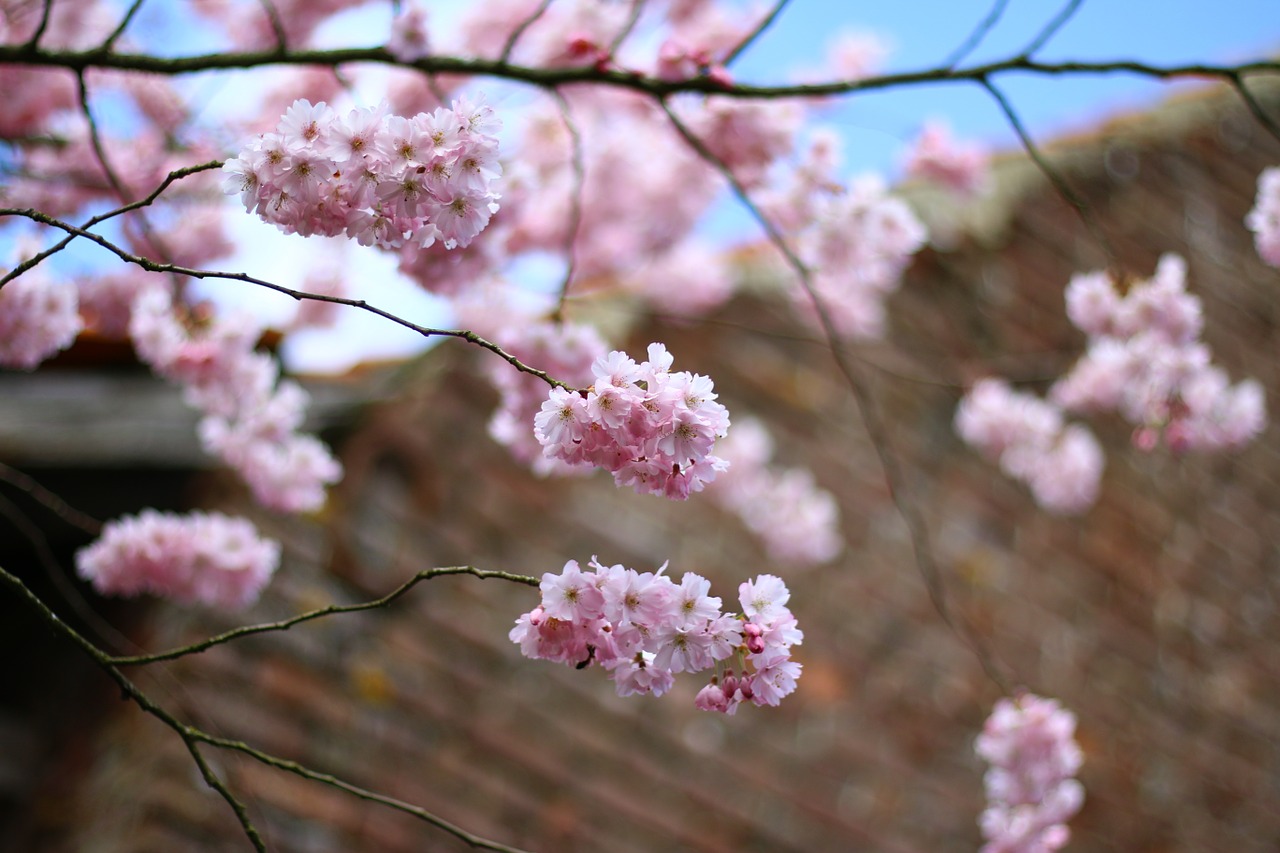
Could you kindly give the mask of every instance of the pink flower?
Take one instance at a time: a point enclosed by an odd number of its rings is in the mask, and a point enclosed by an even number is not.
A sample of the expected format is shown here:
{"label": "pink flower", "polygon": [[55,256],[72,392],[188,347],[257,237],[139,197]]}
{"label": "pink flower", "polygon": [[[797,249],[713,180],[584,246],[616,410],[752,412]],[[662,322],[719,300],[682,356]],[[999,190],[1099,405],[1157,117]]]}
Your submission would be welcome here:
{"label": "pink flower", "polygon": [[975,744],[977,754],[991,765],[984,778],[988,805],[979,822],[987,842],[982,853],[1043,853],[1061,848],[1071,835],[1064,823],[1078,811],[1083,801],[1083,789],[1074,777],[1084,758],[1073,738],[1076,717],[1053,700],[1022,693],[1016,700],[1000,699]]}
{"label": "pink flower", "polygon": [[0,365],[30,370],[57,352],[70,346],[82,328],[76,289],[70,282],[56,282],[37,268],[29,270],[0,288]]}
{"label": "pink flower", "polygon": [[1245,222],[1247,228],[1254,232],[1256,248],[1260,257],[1267,263],[1280,268],[1280,167],[1272,167],[1263,171],[1259,177],[1257,198],[1255,204],[1246,217]]}
{"label": "pink flower", "polygon": [[962,145],[954,139],[948,126],[941,123],[929,122],[925,127],[908,156],[906,167],[907,174],[923,180],[936,182],[962,196],[977,196],[988,186],[990,179],[986,154],[979,147]]}
{"label": "pink flower", "polygon": [[261,539],[249,521],[216,513],[195,512],[185,516],[146,510],[138,515],[125,517],[106,524],[98,541],[77,553],[78,575],[92,582],[99,593],[131,596],[146,593],[170,598],[181,603],[198,603],[230,609],[241,609],[256,600],[276,569],[281,547],[271,540]]}

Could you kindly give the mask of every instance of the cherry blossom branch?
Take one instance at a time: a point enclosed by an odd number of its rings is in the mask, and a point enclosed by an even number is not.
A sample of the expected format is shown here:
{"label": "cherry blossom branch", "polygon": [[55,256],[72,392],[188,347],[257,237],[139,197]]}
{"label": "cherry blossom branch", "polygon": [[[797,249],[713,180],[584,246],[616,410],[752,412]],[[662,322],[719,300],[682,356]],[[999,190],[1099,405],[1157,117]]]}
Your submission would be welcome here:
{"label": "cherry blossom branch", "polygon": [[[171,171],[156,189],[140,200],[123,205],[105,213],[93,216],[80,226],[78,230],[85,231],[101,223],[133,210],[150,205],[174,182],[190,175],[219,168],[223,165],[223,161],[210,161],[210,162],[182,168]],[[79,235],[75,233],[69,233],[67,237],[60,241],[50,248],[37,254],[18,265],[0,278],[0,288],[13,279],[37,265],[47,258],[63,250]]]}
{"label": "cherry blossom branch", "polygon": [[363,300],[302,291],[242,273],[195,269],[171,263],[160,263],[127,251],[103,236],[55,218],[34,209],[0,208],[0,218],[7,216],[21,216],[62,230],[74,236],[85,238],[106,249],[121,259],[151,272],[171,274],[199,279],[222,279],[254,284],[301,301],[307,299],[342,305],[366,311],[409,329],[425,337],[448,337],[460,339],[493,353],[506,361],[519,371],[536,377],[551,386],[574,390],[570,385],[552,377],[544,371],[528,365],[498,345],[469,330],[443,329],[423,326]]}
{"label": "cherry blossom branch", "polygon": [[947,68],[953,68],[959,65],[985,38],[994,28],[1002,16],[1008,5],[1009,0],[996,0],[989,12],[970,34],[942,64]]}
{"label": "cherry blossom branch", "polygon": [[108,657],[105,661],[114,666],[134,666],[172,660],[198,653],[246,636],[287,630],[296,625],[335,614],[358,612],[383,608],[402,597],[421,582],[442,576],[469,575],[482,579],[498,579],[535,587],[539,585],[539,579],[500,571],[484,570],[469,566],[457,566],[421,570],[386,595],[369,601],[347,605],[330,605],[274,622],[239,627],[186,646],[151,654]]}
{"label": "cherry blossom branch", "polygon": [[1115,269],[1119,263],[1119,257],[1112,243],[1093,215],[1091,210],[1042,153],[1005,94],[989,79],[983,78],[980,82],[997,103],[1029,157],[1059,194],[1074,210],[1106,256],[1108,265]]}
{"label": "cherry blossom branch", "polygon": [[258,0],[268,20],[269,25],[275,38],[278,52],[282,54],[288,51],[288,47],[284,25],[273,0]]}
{"label": "cherry blossom branch", "polygon": [[997,667],[984,639],[966,622],[957,620],[951,611],[940,569],[934,558],[927,525],[921,512],[910,496],[904,473],[890,443],[889,432],[870,389],[841,344],[840,337],[822,300],[813,285],[811,271],[787,241],[778,227],[752,200],[746,188],[733,173],[731,168],[685,125],[664,100],[660,105],[679,134],[692,149],[727,180],[735,196],[764,230],[770,242],[778,248],[813,304],[829,348],[838,369],[853,393],[873,447],[881,464],[887,486],[896,509],[906,524],[916,563],[933,606],[946,625],[971,648],[985,673],[1007,694],[1011,684]]}
{"label": "cherry blossom branch", "polygon": [[27,45],[0,45],[0,63],[65,68],[74,71],[97,68],[179,75],[215,70],[246,69],[285,65],[331,66],[358,62],[405,66],[430,74],[476,75],[513,80],[545,88],[581,83],[593,83],[627,89],[662,98],[679,93],[715,94],[733,98],[766,100],[819,97],[946,82],[979,82],[984,78],[1013,72],[1046,76],[1125,73],[1158,79],[1197,78],[1230,81],[1235,77],[1259,74],[1280,75],[1280,60],[1261,60],[1233,65],[1196,63],[1157,65],[1130,60],[1041,62],[1022,55],[965,68],[937,67],[852,80],[836,80],[818,83],[763,85],[737,83],[730,85],[703,76],[671,81],[630,70],[595,67],[539,67],[515,65],[501,59],[430,56],[409,63],[398,61],[384,47],[229,52],[172,57],[91,49],[80,51],[41,48]]}
{"label": "cherry blossom branch", "polygon": [[770,12],[727,54],[722,64],[727,67],[752,45],[774,22],[792,0],[777,0]]}
{"label": "cherry blossom branch", "polygon": [[[104,652],[61,619],[17,577],[0,566],[0,581],[8,585],[56,631],[75,644],[99,666],[139,708],[162,722],[179,736],[199,769],[204,781],[228,803],[253,847],[259,853],[268,853],[261,835],[252,822],[245,806],[211,768],[199,748],[201,744],[241,753],[269,766],[334,788],[360,799],[377,803],[410,815],[454,836],[473,848],[508,853],[527,853],[521,850],[479,837],[417,806],[349,783],[328,774],[318,772],[296,762],[271,755],[239,741],[214,736],[194,726],[184,723],[152,699],[120,671],[117,660]],[[535,579],[509,576],[522,582],[539,583]],[[469,567],[457,567],[456,573],[472,573]],[[493,578],[504,573],[485,573]]]}

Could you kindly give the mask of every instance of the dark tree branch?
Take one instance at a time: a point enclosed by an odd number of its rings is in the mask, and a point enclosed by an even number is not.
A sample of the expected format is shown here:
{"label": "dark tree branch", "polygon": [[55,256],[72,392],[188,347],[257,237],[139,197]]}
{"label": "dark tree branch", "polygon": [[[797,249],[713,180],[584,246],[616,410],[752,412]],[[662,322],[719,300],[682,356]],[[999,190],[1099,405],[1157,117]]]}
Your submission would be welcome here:
{"label": "dark tree branch", "polygon": [[482,579],[499,579],[536,587],[541,583],[537,578],[497,571],[483,570],[468,566],[422,569],[391,592],[377,599],[349,605],[331,605],[275,622],[239,627],[192,644],[158,653],[110,657],[106,661],[114,666],[134,666],[172,660],[202,652],[214,647],[246,636],[287,630],[296,625],[335,614],[366,611],[385,607],[403,596],[420,583],[437,577],[466,574]]}
{"label": "dark tree branch", "polygon": [[526,31],[544,15],[551,5],[552,0],[543,0],[531,15],[520,22],[511,32],[503,47],[498,60],[503,66],[507,64],[514,49],[519,40]]}
{"label": "dark tree branch", "polygon": [[136,15],[146,0],[134,0],[118,25],[113,31],[102,43],[98,49],[108,52],[112,50],[116,42],[121,38]]}
{"label": "dark tree branch", "polygon": [[550,376],[545,371],[529,366],[497,345],[469,330],[456,330],[432,328],[417,324],[363,300],[300,291],[242,273],[226,272],[195,269],[170,263],[160,263],[127,251],[101,235],[62,221],[34,209],[0,208],[0,218],[7,216],[20,216],[63,230],[69,234],[87,239],[110,251],[121,259],[149,271],[199,279],[218,279],[238,281],[257,285],[291,297],[298,300],[309,299],[343,305],[367,311],[416,332],[424,337],[450,337],[460,339],[494,353],[520,371],[536,377],[554,387],[576,390],[567,384]]}
{"label": "dark tree branch", "polygon": [[661,98],[680,93],[718,94],[728,97],[759,100],[819,97],[944,82],[980,82],[985,78],[1013,72],[1046,76],[1124,73],[1164,80],[1186,78],[1229,80],[1239,75],[1280,74],[1280,61],[1262,60],[1229,66],[1197,63],[1162,66],[1128,60],[1080,62],[1041,62],[1022,55],[963,69],[940,67],[860,79],[807,84],[754,85],[738,83],[727,87],[703,76],[672,82],[632,71],[591,66],[545,68],[513,65],[504,60],[431,56],[408,63],[399,62],[383,47],[306,50],[229,52],[168,58],[145,54],[108,52],[97,49],[76,52],[0,44],[0,63],[65,68],[76,72],[91,68],[143,71],[166,75],[181,75],[214,70],[258,68],[285,65],[333,66],[359,62],[406,66],[426,73],[489,76],[550,88],[579,83],[593,83],[631,90]]}

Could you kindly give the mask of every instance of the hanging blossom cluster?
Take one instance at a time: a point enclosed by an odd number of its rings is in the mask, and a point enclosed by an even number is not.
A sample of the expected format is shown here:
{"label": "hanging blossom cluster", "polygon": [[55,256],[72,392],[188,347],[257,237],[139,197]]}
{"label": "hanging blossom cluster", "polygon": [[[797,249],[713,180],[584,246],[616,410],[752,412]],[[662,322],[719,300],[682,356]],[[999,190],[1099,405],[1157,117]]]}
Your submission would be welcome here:
{"label": "hanging blossom cluster", "polygon": [[1179,257],[1168,254],[1161,259],[1151,280],[1132,283],[1123,296],[1110,276],[1100,272],[1074,277],[1066,290],[1067,312],[1072,322],[1089,336],[1087,353],[1049,392],[1053,400],[1068,410],[1079,412],[1115,410],[1137,427],[1133,442],[1142,449],[1152,449],[1162,438],[1171,451],[1206,451],[1240,447],[1256,437],[1266,426],[1264,391],[1254,379],[1231,385],[1224,371],[1211,364],[1211,351],[1199,338],[1203,325],[1201,302],[1185,290],[1186,263]]}
{"label": "hanging blossom cluster", "polygon": [[555,661],[581,669],[596,663],[608,670],[620,696],[651,693],[660,697],[672,687],[675,673],[716,670],[709,684],[700,691],[695,702],[700,709],[732,714],[742,702],[774,707],[795,689],[802,665],[791,659],[790,649],[804,637],[787,605],[790,594],[782,580],[766,573],[739,585],[740,613],[722,613],[720,597],[709,596],[710,582],[695,573],[685,573],[678,585],[664,573],[665,565],[656,572],[641,573],[621,565],[603,566],[593,558],[586,573],[571,559],[559,574],[543,574],[540,605],[520,617],[509,635],[527,658]]}
{"label": "hanging blossom cluster", "polygon": [[78,573],[101,594],[127,596],[150,594],[185,603],[200,603],[219,608],[240,609],[256,601],[278,566],[281,550],[277,542],[259,537],[250,521],[213,512],[194,512],[186,516],[147,510],[106,523],[99,539],[76,555]]}
{"label": "hanging blossom cluster", "polygon": [[280,381],[278,364],[268,355],[254,351],[261,329],[251,318],[180,320],[167,288],[149,286],[134,301],[129,330],[139,357],[160,375],[183,386],[188,404],[205,413],[198,430],[204,447],[240,473],[262,505],[285,512],[306,512],[320,509],[326,500],[326,486],[341,479],[341,466],[317,437],[299,432],[310,398],[295,382]]}
{"label": "hanging blossom cluster", "polygon": [[76,288],[69,282],[58,281],[35,268],[12,280],[0,288],[0,366],[30,370],[59,351],[70,346],[82,328]]}
{"label": "hanging blossom cluster", "polygon": [[701,490],[728,466],[725,460],[712,454],[716,438],[726,436],[730,421],[726,408],[716,401],[712,379],[702,375],[669,371],[674,360],[661,343],[650,343],[647,362],[638,363],[619,350],[595,360],[590,368],[596,380],[585,393],[554,387],[535,418],[535,435],[547,457],[572,465],[598,467],[610,471],[618,485],[631,485],[637,493],[661,494],[680,501]]}
{"label": "hanging blossom cluster", "polygon": [[467,246],[498,210],[495,182],[501,174],[495,133],[501,124],[489,107],[458,98],[449,109],[441,108],[409,118],[390,114],[390,105],[353,109],[343,118],[327,104],[298,100],[287,110],[274,131],[260,135],[225,165],[224,191],[239,194],[244,207],[287,233],[333,236],[344,234],[362,244],[391,249],[410,243],[424,249],[439,240],[448,248]]}
{"label": "hanging blossom cluster", "polygon": [[[788,183],[771,187],[761,195],[762,207],[793,242],[801,259],[812,272],[812,286],[837,333],[845,337],[878,338],[884,334],[886,297],[898,287],[902,273],[913,255],[923,247],[928,236],[925,228],[903,201],[889,195],[882,177],[868,174],[857,178],[847,188],[837,180],[839,163],[837,138],[829,133],[818,133],[805,157],[791,173]],[[816,309],[807,293],[797,292],[792,300],[801,314],[817,324]]]}
{"label": "hanging blossom cluster", "polygon": [[1071,837],[1066,822],[1079,811],[1085,797],[1082,785],[1074,778],[1084,759],[1074,737],[1076,717],[1054,700],[1026,693],[1013,700],[999,699],[975,744],[976,753],[991,766],[983,778],[988,804],[979,821],[986,842],[981,853],[1050,853],[1063,847]]}
{"label": "hanging blossom cluster", "polygon": [[1254,232],[1256,249],[1260,257],[1267,263],[1280,268],[1280,167],[1273,167],[1262,171],[1258,181],[1258,192],[1254,208],[1248,213],[1245,222],[1248,229]]}
{"label": "hanging blossom cluster", "polygon": [[1084,426],[1064,424],[1066,412],[1083,413],[1116,410],[1135,426],[1134,445],[1150,451],[1162,440],[1173,452],[1222,450],[1242,447],[1262,432],[1267,422],[1263,389],[1254,379],[1231,384],[1223,370],[1211,364],[1211,351],[1199,338],[1203,325],[1201,302],[1185,290],[1186,263],[1175,255],[1165,255],[1151,280],[1134,282],[1123,295],[1109,275],[1101,272],[1075,276],[1066,290],[1067,313],[1072,322],[1089,336],[1087,352],[1050,390],[1048,401],[1013,390],[1001,380],[986,379],[976,383],[960,404],[955,417],[956,431],[965,441],[998,461],[1007,475],[1027,482],[1041,507],[1068,514],[1085,510],[1094,502],[1104,461],[1098,442]]}
{"label": "hanging blossom cluster", "polygon": [[1006,475],[1026,483],[1040,506],[1052,512],[1070,514],[1082,512],[1095,502],[1105,461],[1103,452],[1092,432],[1080,424],[1065,424],[1063,411],[1053,403],[1013,389],[1003,380],[989,378],[978,381],[962,399],[955,416],[955,429],[962,439],[999,463]]}
{"label": "hanging blossom cluster", "polygon": [[839,508],[834,496],[817,485],[811,472],[803,468],[785,468],[770,464],[774,448],[772,439],[762,423],[754,418],[735,422],[733,433],[718,446],[719,454],[730,463],[730,468],[706,491],[709,497],[741,518],[744,524],[763,542],[770,557],[775,561],[806,565],[815,565],[828,562],[840,553],[844,545],[839,530]]}

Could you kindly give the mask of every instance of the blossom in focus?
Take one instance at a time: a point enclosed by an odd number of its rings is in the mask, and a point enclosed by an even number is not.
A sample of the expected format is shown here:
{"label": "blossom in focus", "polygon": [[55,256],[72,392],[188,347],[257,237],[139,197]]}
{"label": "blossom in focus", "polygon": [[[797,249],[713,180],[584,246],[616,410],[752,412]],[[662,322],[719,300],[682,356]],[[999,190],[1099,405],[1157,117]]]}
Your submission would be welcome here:
{"label": "blossom in focus", "polygon": [[661,494],[680,501],[701,490],[728,466],[726,461],[712,453],[716,439],[726,436],[730,421],[726,408],[717,401],[710,378],[686,372],[670,372],[672,358],[662,344],[649,344],[649,359],[639,364],[618,350],[596,359],[591,368],[596,381],[583,394],[558,387],[552,389],[534,420],[534,433],[546,457],[571,466],[603,468],[613,474],[617,485],[630,485],[638,493]]}
{"label": "blossom in focus", "polygon": [[605,566],[593,558],[585,572],[571,559],[560,574],[544,573],[541,584],[541,604],[518,618],[509,636],[526,657],[553,661],[583,669],[596,664],[609,671],[619,695],[662,694],[669,690],[677,673],[716,670],[709,685],[700,691],[694,703],[698,708],[732,714],[742,702],[773,706],[795,690],[802,665],[791,659],[790,649],[804,637],[786,604],[790,594],[782,580],[766,574],[740,585],[741,614],[722,613],[720,598],[710,595],[710,582],[695,573],[685,573],[678,585],[664,573],[665,565],[656,572],[639,572],[621,565]]}

